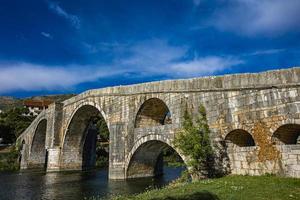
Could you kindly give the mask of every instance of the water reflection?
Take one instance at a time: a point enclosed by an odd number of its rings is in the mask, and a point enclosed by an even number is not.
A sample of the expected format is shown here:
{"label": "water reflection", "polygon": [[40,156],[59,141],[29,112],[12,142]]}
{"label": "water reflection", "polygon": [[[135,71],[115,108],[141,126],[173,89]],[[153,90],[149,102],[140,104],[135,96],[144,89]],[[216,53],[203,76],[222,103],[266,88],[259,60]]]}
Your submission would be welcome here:
{"label": "water reflection", "polygon": [[164,185],[177,178],[183,169],[184,168],[164,167],[165,175],[158,178],[152,178],[138,179],[123,181],[118,181],[108,180],[108,174],[106,170],[98,170],[86,172],[70,172],[50,173],[31,171],[20,173],[0,173],[0,178],[1,182],[0,189],[0,200],[31,200],[35,199],[50,200],[57,200],[61,199],[68,200],[84,199],[84,197],[99,196],[106,196],[122,194],[132,194],[141,192],[148,188],[156,188]]}

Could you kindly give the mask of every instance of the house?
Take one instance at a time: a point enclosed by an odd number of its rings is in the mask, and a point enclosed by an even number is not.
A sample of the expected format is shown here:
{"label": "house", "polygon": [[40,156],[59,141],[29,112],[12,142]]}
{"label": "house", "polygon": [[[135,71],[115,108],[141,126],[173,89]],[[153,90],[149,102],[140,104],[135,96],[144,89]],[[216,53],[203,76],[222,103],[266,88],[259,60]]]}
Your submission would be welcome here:
{"label": "house", "polygon": [[42,111],[48,108],[49,105],[55,101],[44,99],[39,100],[31,99],[26,99],[28,100],[24,100],[23,103],[24,107],[25,107],[29,109],[29,114],[27,115],[35,116],[37,115]]}

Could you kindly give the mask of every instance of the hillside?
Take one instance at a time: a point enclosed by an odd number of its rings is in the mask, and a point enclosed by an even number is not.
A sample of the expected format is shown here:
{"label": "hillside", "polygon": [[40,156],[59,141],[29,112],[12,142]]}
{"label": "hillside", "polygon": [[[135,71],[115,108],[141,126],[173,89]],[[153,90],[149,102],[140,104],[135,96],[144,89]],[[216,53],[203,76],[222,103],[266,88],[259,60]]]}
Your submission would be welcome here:
{"label": "hillside", "polygon": [[74,94],[63,94],[61,95],[52,95],[40,96],[36,96],[28,98],[20,99],[22,98],[16,98],[8,96],[0,96],[0,110],[5,111],[11,109],[11,108],[20,107],[22,106],[24,100],[29,99],[39,100],[46,99],[51,100],[57,102],[61,102],[65,100],[74,96],[76,95]]}
{"label": "hillside", "polygon": [[0,96],[0,110],[5,111],[15,107],[19,107],[22,106],[22,101],[24,100],[16,98],[7,96]]}

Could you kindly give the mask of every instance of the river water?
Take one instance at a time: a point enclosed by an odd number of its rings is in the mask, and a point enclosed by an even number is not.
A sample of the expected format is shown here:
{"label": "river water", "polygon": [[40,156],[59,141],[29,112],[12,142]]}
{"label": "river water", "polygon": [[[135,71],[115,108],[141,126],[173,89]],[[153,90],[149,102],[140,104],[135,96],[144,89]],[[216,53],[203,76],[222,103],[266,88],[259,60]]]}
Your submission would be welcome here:
{"label": "river water", "polygon": [[105,197],[112,195],[127,194],[134,194],[139,193],[151,188],[159,188],[167,184],[171,181],[179,177],[184,168],[180,167],[164,167],[164,175],[157,178],[147,178],[117,181],[108,180],[108,174],[107,170],[96,170],[84,172],[55,172],[49,173],[32,171],[13,173],[0,173],[0,199],[4,200],[80,200],[94,196]]}

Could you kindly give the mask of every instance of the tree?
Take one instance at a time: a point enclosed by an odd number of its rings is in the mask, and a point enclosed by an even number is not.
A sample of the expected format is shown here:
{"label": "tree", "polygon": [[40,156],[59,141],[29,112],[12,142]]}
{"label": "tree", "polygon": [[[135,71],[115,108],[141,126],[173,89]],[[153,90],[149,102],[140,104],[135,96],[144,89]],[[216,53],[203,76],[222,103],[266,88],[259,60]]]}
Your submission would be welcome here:
{"label": "tree", "polygon": [[102,141],[107,141],[105,142],[109,141],[109,131],[106,123],[103,117],[100,117],[98,121],[97,122],[97,127],[99,131],[100,137]]}
{"label": "tree", "polygon": [[209,137],[210,132],[206,116],[206,112],[204,106],[200,104],[199,108],[198,113],[196,120],[193,119],[187,108],[184,113],[184,119],[182,124],[182,128],[176,135],[174,141],[174,146],[180,150],[184,156],[186,156],[188,159],[187,165],[190,170],[190,173],[193,178],[201,178],[206,177],[210,175],[209,171],[213,161],[213,151]]}
{"label": "tree", "polygon": [[29,126],[34,119],[36,117],[32,116],[28,116],[24,114],[30,113],[29,112],[28,108],[18,107],[9,110],[0,114],[0,137],[4,138],[4,143],[11,143],[15,142],[16,138]]}

